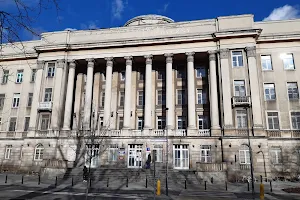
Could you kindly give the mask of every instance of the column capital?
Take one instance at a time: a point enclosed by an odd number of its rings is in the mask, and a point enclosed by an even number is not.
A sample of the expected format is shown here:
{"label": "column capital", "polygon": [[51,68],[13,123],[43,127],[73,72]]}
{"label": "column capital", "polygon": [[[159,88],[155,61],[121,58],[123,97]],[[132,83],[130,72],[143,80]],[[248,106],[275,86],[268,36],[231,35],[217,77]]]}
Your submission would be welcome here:
{"label": "column capital", "polygon": [[126,60],[126,67],[128,65],[132,65],[132,56],[127,56],[123,58]]}
{"label": "column capital", "polygon": [[75,68],[76,67],[76,63],[75,60],[70,60],[68,61],[69,63],[69,68]]}
{"label": "column capital", "polygon": [[194,60],[194,56],[195,52],[188,52],[186,53],[187,57],[187,61],[189,62],[193,62]]}
{"label": "column capital", "polygon": [[146,55],[144,56],[146,59],[146,64],[152,64],[152,55]]}
{"label": "column capital", "polygon": [[109,67],[113,66],[113,57],[108,57],[104,58],[106,61],[106,66],[111,66]]}
{"label": "column capital", "polygon": [[256,57],[256,47],[254,46],[250,46],[252,47],[246,47],[245,49],[247,53],[247,56],[250,57]]}
{"label": "column capital", "polygon": [[229,49],[220,49],[219,53],[220,51],[220,58],[223,59],[228,59],[229,55]]}
{"label": "column capital", "polygon": [[95,59],[93,58],[90,58],[86,59],[87,63],[87,67],[94,67],[94,65]]}
{"label": "column capital", "polygon": [[172,63],[173,61],[173,54],[172,53],[168,53],[163,55],[166,57],[166,63]]}
{"label": "column capital", "polygon": [[216,52],[218,51],[208,51],[209,57],[209,61],[215,61],[216,59]]}

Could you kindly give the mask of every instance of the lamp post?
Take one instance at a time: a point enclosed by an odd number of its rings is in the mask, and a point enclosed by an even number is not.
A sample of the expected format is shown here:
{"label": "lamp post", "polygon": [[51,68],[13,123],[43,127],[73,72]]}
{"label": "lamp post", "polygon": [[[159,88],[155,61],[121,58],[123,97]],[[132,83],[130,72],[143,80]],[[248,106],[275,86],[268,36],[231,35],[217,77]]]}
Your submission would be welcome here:
{"label": "lamp post", "polygon": [[265,182],[266,180],[267,182],[267,174],[266,170],[265,159],[264,152],[261,150],[257,152],[257,154],[262,153],[264,166]]}

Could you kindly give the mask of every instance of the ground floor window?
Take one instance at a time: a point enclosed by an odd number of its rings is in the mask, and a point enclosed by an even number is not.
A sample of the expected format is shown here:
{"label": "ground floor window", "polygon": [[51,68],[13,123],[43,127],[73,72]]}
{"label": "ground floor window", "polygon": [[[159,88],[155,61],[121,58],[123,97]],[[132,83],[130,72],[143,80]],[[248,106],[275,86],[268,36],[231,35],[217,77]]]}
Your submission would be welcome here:
{"label": "ground floor window", "polygon": [[43,158],[43,153],[44,155],[43,151],[44,153],[44,148],[42,144],[38,144],[35,149],[34,160],[42,160]]}
{"label": "ground floor window", "polygon": [[250,164],[250,153],[248,147],[243,147],[243,148],[239,150],[239,158],[240,164]]}
{"label": "ground floor window", "polygon": [[281,164],[282,162],[282,152],[280,147],[272,147],[270,151],[271,156],[271,160],[272,164]]}
{"label": "ground floor window", "polygon": [[163,160],[163,145],[154,145],[153,153],[154,155],[154,161],[157,162],[162,162]]}
{"label": "ground floor window", "polygon": [[6,145],[5,150],[5,159],[10,159],[12,149],[12,145]]}
{"label": "ground floor window", "polygon": [[118,149],[118,145],[116,144],[112,144],[109,146],[108,159],[110,161],[117,161]]}
{"label": "ground floor window", "polygon": [[200,162],[205,163],[211,163],[212,161],[211,146],[209,145],[201,145],[200,150]]}

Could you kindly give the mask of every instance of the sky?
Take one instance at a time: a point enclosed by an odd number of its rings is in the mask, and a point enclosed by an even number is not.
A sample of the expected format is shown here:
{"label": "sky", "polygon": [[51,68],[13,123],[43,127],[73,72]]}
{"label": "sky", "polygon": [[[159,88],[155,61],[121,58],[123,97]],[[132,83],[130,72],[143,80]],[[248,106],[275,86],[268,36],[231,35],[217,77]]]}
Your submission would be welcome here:
{"label": "sky", "polygon": [[[177,22],[182,21],[209,19],[215,18],[219,16],[223,16],[245,14],[253,14],[255,21],[272,20],[279,20],[300,18],[300,0],[253,0],[249,1],[225,0],[187,0],[183,1],[179,0],[57,0],[59,4],[59,10],[56,10],[54,6],[49,6],[33,19],[32,27],[38,32],[42,32],[61,31],[67,29],[75,30],[117,27],[123,26],[128,20],[139,15],[150,14],[157,14],[166,16]],[[10,11],[14,9],[13,0],[0,0],[0,10]],[[25,40],[38,39],[30,33],[24,31],[21,38]],[[34,8],[38,0],[22,0],[27,4]]]}

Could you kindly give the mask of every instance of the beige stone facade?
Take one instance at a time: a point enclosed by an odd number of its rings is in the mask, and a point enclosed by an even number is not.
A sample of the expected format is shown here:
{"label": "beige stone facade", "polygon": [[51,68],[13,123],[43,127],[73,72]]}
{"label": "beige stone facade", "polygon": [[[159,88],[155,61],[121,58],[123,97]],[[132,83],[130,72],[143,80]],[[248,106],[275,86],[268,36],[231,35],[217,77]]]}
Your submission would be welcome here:
{"label": "beige stone facade", "polygon": [[152,153],[152,158],[163,165],[169,155],[169,167],[180,170],[195,170],[206,173],[227,171],[228,178],[241,177],[250,173],[250,159],[248,146],[248,133],[250,137],[255,175],[266,175],[270,177],[295,176],[299,173],[300,151],[300,109],[298,84],[300,84],[300,20],[261,22],[253,22],[253,15],[246,15],[219,17],[215,19],[177,22],[163,16],[147,15],[131,19],[122,27],[106,29],[43,33],[41,40],[3,45],[0,61],[1,70],[0,101],[0,128],[1,132],[0,155],[2,169],[14,167],[20,170],[38,170],[42,167],[74,167],[89,163],[88,151],[84,152],[85,148],[93,147],[92,167],[115,165],[131,168],[138,168],[144,165],[148,153]]}

